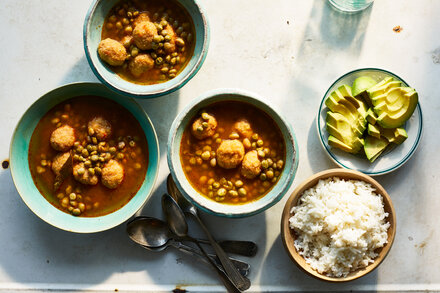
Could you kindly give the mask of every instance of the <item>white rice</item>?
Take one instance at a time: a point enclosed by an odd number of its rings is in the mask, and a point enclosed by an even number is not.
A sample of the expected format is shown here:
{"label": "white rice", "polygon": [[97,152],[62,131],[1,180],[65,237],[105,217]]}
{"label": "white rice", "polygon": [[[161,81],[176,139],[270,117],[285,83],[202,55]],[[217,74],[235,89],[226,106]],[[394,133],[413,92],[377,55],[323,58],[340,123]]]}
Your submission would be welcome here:
{"label": "white rice", "polygon": [[316,186],[305,191],[301,197],[297,206],[293,207],[291,211],[294,215],[289,219],[291,229],[295,231],[297,238],[294,243],[295,247],[311,267],[320,273],[333,277],[339,277],[346,276],[351,272],[364,267],[373,262],[377,254],[375,250],[384,246],[387,242],[387,231],[390,225],[385,219],[389,214],[384,212],[382,196],[375,193],[373,187],[366,182],[355,180],[345,180],[335,177],[324,180],[320,180]]}

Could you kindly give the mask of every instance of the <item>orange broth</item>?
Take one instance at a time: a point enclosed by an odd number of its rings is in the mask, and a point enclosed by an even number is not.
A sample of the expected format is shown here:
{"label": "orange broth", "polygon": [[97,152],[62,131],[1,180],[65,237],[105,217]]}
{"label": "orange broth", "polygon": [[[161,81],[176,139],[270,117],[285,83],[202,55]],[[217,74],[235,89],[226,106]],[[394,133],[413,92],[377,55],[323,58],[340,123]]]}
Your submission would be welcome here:
{"label": "orange broth", "polygon": [[[180,73],[185,67],[193,54],[195,41],[195,32],[194,25],[190,16],[186,10],[176,1],[170,0],[165,1],[155,0],[140,1],[142,0],[124,1],[119,2],[111,9],[104,22],[102,31],[101,40],[108,38],[114,39],[124,44],[124,37],[130,36],[131,32],[125,31],[128,26],[134,29],[134,24],[137,17],[133,15],[135,11],[137,16],[146,12],[153,23],[160,23],[166,13],[165,19],[172,25],[176,20],[177,22],[173,28],[177,35],[187,42],[184,48],[178,48],[173,56],[164,52],[162,48],[147,50],[139,50],[140,53],[147,53],[151,55],[156,62],[155,67],[145,72],[139,77],[133,76],[127,66],[131,57],[125,62],[123,66],[110,66],[112,70],[122,78],[132,83],[150,85],[164,82],[172,78],[168,75],[163,73],[163,67],[176,70],[176,75]],[[171,64],[172,57],[179,57],[180,62],[175,64]],[[130,45],[126,46],[128,53],[130,54],[135,45],[131,43]],[[178,33],[178,29],[185,23],[185,27],[182,33]],[[116,25],[118,22],[122,25],[122,29],[117,30]],[[157,58],[162,58],[163,62],[158,64]],[[130,11],[132,18],[126,15]],[[159,17],[154,17],[155,13],[159,14]],[[187,36],[190,35],[191,39]]]}
{"label": "orange broth", "polygon": [[[71,192],[81,196],[86,208],[79,216],[88,217],[96,217],[111,213],[119,209],[129,202],[132,197],[136,194],[142,184],[145,177],[148,165],[148,145],[143,131],[138,121],[126,109],[115,102],[101,97],[91,96],[83,96],[70,99],[57,105],[48,111],[39,122],[32,135],[29,148],[28,160],[30,169],[35,185],[43,196],[54,206],[62,211],[70,213],[66,208],[61,205],[63,198],[68,197]],[[117,145],[119,141],[125,141],[127,145],[124,149],[117,151],[123,154],[124,158],[117,161],[124,167],[124,178],[121,184],[115,189],[110,189],[101,184],[101,179],[97,185],[85,185],[76,181],[71,173],[64,181],[58,190],[54,190],[55,176],[50,167],[52,159],[59,153],[51,147],[50,140],[51,133],[57,128],[66,124],[74,128],[77,141],[84,147],[88,144],[87,139],[87,122],[98,116],[105,118],[112,125],[112,133],[107,142],[110,145]],[[75,147],[71,148],[71,155],[76,154]],[[130,146],[127,138],[134,143]]]}
{"label": "orange broth", "polygon": [[[233,101],[224,101],[215,103],[202,110],[215,117],[218,123],[216,133],[211,137],[201,140],[196,139],[191,132],[192,123],[201,115],[194,117],[185,130],[182,136],[180,151],[181,164],[187,179],[198,192],[213,200],[228,204],[243,204],[258,199],[268,193],[278,181],[284,167],[285,153],[285,143],[281,131],[272,118],[260,109],[248,103]],[[265,153],[264,157],[260,157],[261,161],[269,162],[267,168],[263,168],[259,176],[253,179],[246,179],[240,173],[240,166],[233,169],[224,169],[218,166],[211,166],[210,161],[201,159],[201,153],[209,149],[211,153],[210,159],[215,158],[217,149],[222,140],[229,139],[234,130],[234,123],[242,119],[246,119],[252,127],[253,133],[258,135],[258,139],[250,139],[252,146],[245,151],[260,150]],[[223,197],[217,194],[222,187],[228,193]],[[245,189],[246,195],[241,194],[237,191],[241,188]],[[255,145],[258,140],[262,141],[262,145]],[[241,181],[244,185],[238,186],[237,181]],[[240,136],[239,140],[243,141],[244,137]],[[238,194],[230,190],[235,190]]]}

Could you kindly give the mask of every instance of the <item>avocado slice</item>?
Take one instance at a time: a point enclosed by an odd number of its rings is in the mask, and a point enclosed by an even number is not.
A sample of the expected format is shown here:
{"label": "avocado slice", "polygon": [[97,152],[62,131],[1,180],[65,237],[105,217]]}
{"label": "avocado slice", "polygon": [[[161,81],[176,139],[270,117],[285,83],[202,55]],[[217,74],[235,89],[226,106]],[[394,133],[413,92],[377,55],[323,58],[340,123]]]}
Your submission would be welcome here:
{"label": "avocado slice", "polygon": [[356,109],[360,107],[361,105],[359,100],[353,97],[351,90],[351,87],[347,85],[343,85],[341,86],[330,94],[330,97],[334,98],[334,99],[338,104],[340,100],[344,100],[345,99],[351,103],[353,104],[353,105]]}
{"label": "avocado slice", "polygon": [[394,131],[394,129],[388,129],[380,127],[380,125],[378,125],[376,126],[380,129],[381,137],[382,137],[388,140],[389,143],[394,142],[395,138]]}
{"label": "avocado slice", "polygon": [[388,78],[385,78],[380,82],[371,88],[367,90],[368,96],[370,100],[369,104],[373,107],[377,104],[377,99],[378,97],[386,94],[388,90],[394,87],[399,87],[401,86],[401,82],[395,80],[391,77],[386,77]]}
{"label": "avocado slice", "polygon": [[400,88],[401,83],[396,81],[392,81],[385,86],[383,88],[384,91],[379,93],[379,91],[375,92],[370,98],[374,108],[376,106],[380,103],[388,98],[388,93],[394,89],[399,88]]}
{"label": "avocado slice", "polygon": [[330,135],[328,139],[328,142],[330,146],[338,148],[346,152],[352,153],[355,154],[359,152],[360,150],[364,145],[364,140],[360,138],[356,138],[353,142],[351,146],[348,145],[334,136]]}
{"label": "avocado slice", "polygon": [[328,132],[332,138],[332,142],[330,144],[330,137],[329,140],[329,144],[351,153],[358,153],[363,146],[363,142],[361,139],[363,132],[358,130],[345,116],[339,113],[328,111],[326,118],[326,127]]}
{"label": "avocado slice", "polygon": [[368,135],[367,135],[365,139],[365,141],[364,150],[367,157],[370,162],[374,162],[381,153],[385,150],[389,143],[387,139],[383,138],[378,138]]}
{"label": "avocado slice", "polygon": [[381,136],[381,133],[379,128],[377,126],[370,124],[368,124],[367,131],[368,131],[368,135],[378,138],[382,137]]}
{"label": "avocado slice", "polygon": [[[362,136],[365,129],[360,130],[356,127],[355,126],[352,121],[342,114],[335,112],[328,111],[327,114],[326,118],[326,122],[342,132],[344,132],[343,136],[347,137],[347,139],[354,134],[357,138]],[[351,133],[353,134],[349,134],[349,132]],[[337,135],[333,135],[336,136],[337,138]]]}
{"label": "avocado slice", "polygon": [[375,125],[377,121],[377,116],[374,112],[372,108],[369,108],[366,114],[366,118],[367,122],[371,124],[371,125]]}
{"label": "avocado slice", "polygon": [[374,108],[374,112],[378,115],[377,122],[380,125],[384,128],[394,128],[399,127],[405,123],[409,119],[413,113],[417,105],[418,101],[418,93],[414,89],[407,87],[395,87],[397,88],[392,88],[380,99],[378,104]]}
{"label": "avocado slice", "polygon": [[[367,108],[364,102],[360,99],[354,98],[351,92],[351,87],[347,85],[342,85],[330,94],[327,98],[325,102],[326,105],[331,111],[340,113],[349,117],[353,117],[350,120],[354,122],[358,120],[355,124],[359,131],[363,132],[366,128],[366,114]],[[350,116],[347,116],[348,114],[346,110],[350,112]],[[344,107],[339,106],[342,105],[347,109],[340,109]]]}
{"label": "avocado slice", "polygon": [[346,152],[353,153],[353,148],[352,148],[344,143],[338,139],[331,135],[328,138],[328,142],[330,146],[338,148]]}
{"label": "avocado slice", "polygon": [[351,125],[355,127],[360,134],[362,134],[366,128],[366,120],[348,100],[344,99],[340,100],[338,104],[330,95],[325,102],[326,106],[333,112],[342,114],[348,120]]}
{"label": "avocado slice", "polygon": [[372,106],[367,91],[369,89],[376,85],[377,83],[374,79],[368,76],[360,76],[354,80],[352,87],[352,92],[353,96],[361,98],[370,108]]}
{"label": "avocado slice", "polygon": [[[388,143],[400,144],[407,138],[407,134],[404,128],[401,127],[397,128],[389,129],[391,128],[383,128],[379,125],[375,125],[375,126],[380,133],[380,137],[383,138],[387,139]],[[375,137],[378,137],[376,136],[369,133],[371,135]]]}
{"label": "avocado slice", "polygon": [[398,144],[400,144],[404,142],[408,137],[406,130],[403,128],[396,128],[394,131],[395,138],[393,142],[393,143]]}

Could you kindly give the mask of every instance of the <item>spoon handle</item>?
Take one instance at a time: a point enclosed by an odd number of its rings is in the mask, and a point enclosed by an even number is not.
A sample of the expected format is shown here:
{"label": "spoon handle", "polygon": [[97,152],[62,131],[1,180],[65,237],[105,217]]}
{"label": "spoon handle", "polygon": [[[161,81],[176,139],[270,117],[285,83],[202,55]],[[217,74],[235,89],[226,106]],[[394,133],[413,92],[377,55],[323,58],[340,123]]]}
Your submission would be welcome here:
{"label": "spoon handle", "polygon": [[[200,258],[205,262],[208,264],[210,263],[205,259],[203,254],[198,250],[177,241],[175,241],[169,244],[178,249],[191,255],[196,256]],[[243,276],[245,276],[248,274],[250,267],[251,266],[247,263],[234,258],[230,258],[235,267],[236,267]],[[223,271],[223,268],[219,262],[217,256],[212,254],[208,254],[208,255],[215,263],[218,268]]]}
{"label": "spoon handle", "polygon": [[[238,271],[233,265],[224,251],[220,246],[214,239],[207,228],[201,220],[197,213],[193,214],[205,233],[222,265],[226,273],[231,280],[239,290],[243,291],[248,290],[251,284],[250,281],[247,277],[242,276]],[[201,245],[196,243],[200,249]]]}
{"label": "spoon handle", "polygon": [[[226,241],[219,241],[218,243],[225,252],[236,254],[244,256],[252,257],[256,255],[258,248],[257,246],[254,242],[250,241],[228,240],[224,240]],[[209,244],[211,243],[207,240],[203,239],[196,239],[201,243],[205,244]]]}
{"label": "spoon handle", "polygon": [[227,290],[232,293],[240,293],[241,291],[229,277],[225,272],[215,265],[215,263],[209,256],[197,240],[193,238],[188,236],[187,240],[194,242],[208,261],[218,274]]}

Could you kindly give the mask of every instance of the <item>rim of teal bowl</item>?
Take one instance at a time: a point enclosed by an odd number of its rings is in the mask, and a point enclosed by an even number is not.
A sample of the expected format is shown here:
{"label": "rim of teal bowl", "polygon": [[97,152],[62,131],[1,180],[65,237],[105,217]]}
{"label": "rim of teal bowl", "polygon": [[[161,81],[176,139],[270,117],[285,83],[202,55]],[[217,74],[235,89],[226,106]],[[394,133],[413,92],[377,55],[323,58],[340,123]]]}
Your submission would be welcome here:
{"label": "rim of teal bowl", "polygon": [[350,71],[337,78],[330,86],[325,93],[320,105],[316,119],[317,119],[317,129],[321,144],[326,151],[326,152],[335,163],[339,166],[346,169],[355,170],[371,176],[375,176],[384,175],[393,171],[397,169],[407,162],[411,157],[414,153],[418,147],[422,136],[423,130],[423,119],[420,101],[418,101],[416,109],[420,117],[420,127],[417,133],[417,138],[408,154],[401,159],[398,163],[391,167],[377,172],[371,172],[364,170],[355,169],[351,168],[340,162],[330,149],[326,144],[324,140],[324,136],[321,131],[320,114],[325,104],[325,100],[331,88],[336,84],[342,79],[349,75],[359,72],[364,71],[377,71],[386,73],[397,78],[403,82],[406,86],[410,86],[406,81],[396,74],[384,69],[378,68],[370,68],[361,68]]}
{"label": "rim of teal bowl", "polygon": [[[142,107],[132,98],[127,99],[110,90],[100,83],[82,82],[77,82],[64,85],[54,89],[44,94],[33,103],[24,113],[15,127],[11,141],[9,153],[11,174],[14,184],[21,198],[31,211],[41,219],[47,223],[53,226],[66,231],[80,233],[94,233],[110,229],[123,223],[136,213],[147,201],[151,197],[157,178],[158,174],[160,154],[157,136],[154,126],[149,117]],[[29,146],[29,140],[25,140],[25,162],[20,162],[26,165],[25,169],[26,175],[17,172],[22,171],[16,169],[17,160],[23,160],[23,156],[18,155],[19,150],[13,148],[20,142],[17,142],[20,128],[29,114],[38,107],[45,106],[47,102],[56,99],[56,102],[50,103],[52,106],[46,108],[43,113],[38,114],[39,118],[37,122],[29,122],[35,124],[30,131],[32,137],[36,125],[44,115],[54,106],[68,99],[84,95],[94,95],[114,101],[131,113],[139,123],[147,139],[149,155],[148,156],[149,160],[147,172],[143,182],[137,193],[121,208],[109,214],[97,217],[75,217],[60,210],[50,204],[37,188],[30,174],[28,158]],[[30,176],[29,188],[32,193],[28,194],[29,190],[18,183],[24,179],[19,179],[20,176]],[[72,94],[60,95],[61,92],[72,88]],[[143,123],[138,119],[137,114],[144,119]],[[93,90],[99,91],[101,93],[92,93]],[[131,110],[125,105],[130,105]]]}
{"label": "rim of teal bowl", "polygon": [[[191,101],[178,115],[173,122],[169,133],[167,147],[167,161],[173,179],[182,195],[199,209],[209,214],[230,218],[241,218],[251,216],[267,210],[281,200],[288,191],[294,180],[299,164],[299,151],[296,137],[292,127],[288,121],[277,111],[261,96],[252,92],[244,90],[232,88],[222,88],[209,91],[204,93],[197,98]],[[172,160],[173,148],[177,132],[183,126],[182,122],[193,109],[206,100],[213,99],[218,96],[222,96],[227,95],[243,97],[247,103],[249,103],[258,108],[275,120],[279,120],[282,122],[287,133],[283,133],[283,136],[286,141],[286,153],[287,151],[287,143],[291,144],[294,153],[292,154],[293,162],[290,170],[284,169],[282,174],[286,176],[282,182],[278,181],[269,193],[257,200],[238,206],[243,206],[256,203],[263,199],[276,190],[277,195],[273,197],[267,204],[246,213],[236,213],[217,211],[211,207],[211,201],[209,206],[204,206],[197,202],[193,197],[188,194],[180,182],[176,174],[176,168],[182,169],[180,159],[176,162]],[[262,104],[274,113],[268,113],[265,109],[261,109],[260,106],[255,104],[254,102]],[[191,191],[200,198],[205,197],[191,187]],[[180,151],[180,141],[178,141],[179,146],[178,151]],[[273,114],[277,115],[276,119],[273,118]],[[282,132],[282,127],[279,124],[278,126]],[[216,202],[212,201],[212,204],[217,204]],[[223,204],[222,207],[230,205]],[[187,180],[185,176],[182,180]],[[287,152],[286,154],[286,163],[287,161]],[[224,99],[227,100],[234,100],[232,99]]]}
{"label": "rim of teal bowl", "polygon": [[[89,48],[87,38],[89,31],[89,26],[90,20],[97,6],[102,0],[94,0],[88,10],[85,19],[83,27],[83,45],[86,57],[90,67],[95,75],[101,82],[114,91],[124,96],[135,98],[145,99],[154,98],[169,94],[181,88],[195,76],[201,68],[207,56],[210,42],[210,29],[208,19],[206,16],[206,12],[197,0],[191,0],[197,8],[203,21],[204,27],[204,33],[202,51],[195,65],[183,80],[165,89],[152,92],[143,92],[125,91],[108,81],[100,74],[90,56]],[[173,79],[166,82],[172,83]],[[122,82],[130,82],[121,79]],[[146,89],[150,85],[145,85]],[[179,2],[179,0],[175,0]]]}

